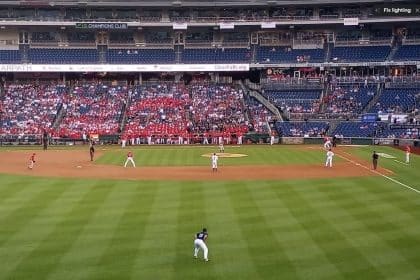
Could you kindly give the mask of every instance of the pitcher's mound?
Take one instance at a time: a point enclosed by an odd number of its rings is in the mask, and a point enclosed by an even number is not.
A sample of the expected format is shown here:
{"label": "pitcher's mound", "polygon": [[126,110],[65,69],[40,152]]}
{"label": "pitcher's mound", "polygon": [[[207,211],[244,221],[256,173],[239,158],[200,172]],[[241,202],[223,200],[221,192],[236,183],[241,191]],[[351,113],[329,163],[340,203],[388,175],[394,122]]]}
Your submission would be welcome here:
{"label": "pitcher's mound", "polygon": [[[237,158],[249,156],[245,154],[231,153],[216,153],[217,156],[221,158]],[[207,153],[200,156],[205,157],[206,157],[210,158],[213,154],[214,153]]]}

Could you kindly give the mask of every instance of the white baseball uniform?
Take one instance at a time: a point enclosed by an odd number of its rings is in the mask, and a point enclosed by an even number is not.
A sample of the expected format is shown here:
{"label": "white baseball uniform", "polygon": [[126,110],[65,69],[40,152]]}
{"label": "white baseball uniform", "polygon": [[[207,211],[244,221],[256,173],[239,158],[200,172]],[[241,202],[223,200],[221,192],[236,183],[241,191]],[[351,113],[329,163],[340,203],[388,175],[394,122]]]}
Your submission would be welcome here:
{"label": "white baseball uniform", "polygon": [[131,161],[131,165],[132,163],[133,167],[136,167],[135,163],[133,159],[133,155],[130,151],[127,155],[127,158],[125,162],[124,167],[126,167],[129,161],[130,163]]}
{"label": "white baseball uniform", "polygon": [[219,143],[219,150],[220,152],[224,152],[224,146],[222,142],[220,145]]}
{"label": "white baseball uniform", "polygon": [[334,154],[332,151],[328,151],[326,155],[327,155],[327,157],[325,165],[327,168],[327,166],[332,167],[332,162]]}
{"label": "white baseball uniform", "polygon": [[332,144],[330,140],[327,140],[324,144],[324,148],[327,150],[329,150],[332,146]]}
{"label": "white baseball uniform", "polygon": [[215,170],[217,170],[218,166],[218,156],[215,154],[213,154],[211,158],[212,165],[212,169]]}

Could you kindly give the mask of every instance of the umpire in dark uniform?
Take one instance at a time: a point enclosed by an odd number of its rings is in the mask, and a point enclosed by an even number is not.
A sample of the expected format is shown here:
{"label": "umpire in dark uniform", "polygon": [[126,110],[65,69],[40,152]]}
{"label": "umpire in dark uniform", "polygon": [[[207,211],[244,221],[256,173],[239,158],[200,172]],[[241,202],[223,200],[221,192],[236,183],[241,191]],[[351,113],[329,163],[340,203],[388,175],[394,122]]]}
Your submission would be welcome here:
{"label": "umpire in dark uniform", "polygon": [[375,150],[372,155],[372,157],[373,169],[376,170],[377,168],[378,160],[379,156],[376,152]]}
{"label": "umpire in dark uniform", "polygon": [[43,146],[43,150],[47,150],[48,144],[48,134],[46,130],[44,129],[42,138]]}

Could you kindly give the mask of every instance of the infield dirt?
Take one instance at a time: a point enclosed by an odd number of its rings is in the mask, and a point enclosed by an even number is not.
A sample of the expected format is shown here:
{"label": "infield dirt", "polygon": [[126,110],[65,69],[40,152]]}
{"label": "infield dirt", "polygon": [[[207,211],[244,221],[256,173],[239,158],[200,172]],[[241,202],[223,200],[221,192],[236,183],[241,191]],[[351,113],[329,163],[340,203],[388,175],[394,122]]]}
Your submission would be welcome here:
{"label": "infield dirt", "polygon": [[[379,176],[369,170],[346,161],[336,162],[332,169],[324,167],[322,162],[317,165],[285,165],[261,165],[223,166],[223,163],[219,163],[219,171],[215,173],[211,172],[211,167],[201,166],[153,167],[140,166],[136,168],[110,165],[101,165],[90,161],[88,152],[76,150],[69,151],[57,150],[49,150],[47,151],[37,151],[36,165],[32,171],[26,168],[31,151],[6,151],[0,153],[0,173],[9,174],[49,177],[78,178],[143,180],[178,180],[199,181],[260,180],[293,179],[328,178],[347,177]],[[365,166],[371,166],[368,162],[352,157],[352,159]],[[379,168],[379,173],[390,175],[390,171]],[[95,155],[100,157],[100,151]]]}

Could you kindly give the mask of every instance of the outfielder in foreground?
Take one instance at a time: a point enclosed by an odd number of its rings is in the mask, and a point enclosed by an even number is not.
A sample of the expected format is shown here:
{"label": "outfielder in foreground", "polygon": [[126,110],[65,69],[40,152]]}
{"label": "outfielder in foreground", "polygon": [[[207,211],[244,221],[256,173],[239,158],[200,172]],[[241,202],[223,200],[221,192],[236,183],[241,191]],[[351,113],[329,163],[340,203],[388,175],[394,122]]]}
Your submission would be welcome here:
{"label": "outfielder in foreground", "polygon": [[198,253],[201,248],[203,251],[204,257],[204,261],[209,261],[208,258],[208,249],[206,243],[206,241],[208,237],[207,229],[205,228],[203,228],[203,230],[195,235],[194,244],[194,258],[198,258]]}
{"label": "outfielder in foreground", "polygon": [[130,150],[127,154],[127,158],[125,162],[124,167],[127,167],[128,162],[132,162],[130,163],[134,166],[132,167],[136,167],[133,157],[133,154]]}

